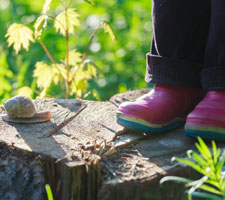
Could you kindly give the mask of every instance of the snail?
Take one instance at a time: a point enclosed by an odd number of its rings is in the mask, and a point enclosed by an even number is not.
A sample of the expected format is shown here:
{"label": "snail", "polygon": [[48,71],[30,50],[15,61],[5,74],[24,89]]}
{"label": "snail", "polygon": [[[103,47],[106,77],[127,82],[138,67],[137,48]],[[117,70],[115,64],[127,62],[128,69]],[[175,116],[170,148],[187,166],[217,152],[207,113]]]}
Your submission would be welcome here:
{"label": "snail", "polygon": [[27,97],[23,96],[16,96],[6,101],[3,107],[3,109],[6,113],[1,115],[3,120],[10,122],[27,123],[39,123],[49,121],[51,118],[51,114],[49,111],[41,112],[37,112],[34,104],[32,100]]}

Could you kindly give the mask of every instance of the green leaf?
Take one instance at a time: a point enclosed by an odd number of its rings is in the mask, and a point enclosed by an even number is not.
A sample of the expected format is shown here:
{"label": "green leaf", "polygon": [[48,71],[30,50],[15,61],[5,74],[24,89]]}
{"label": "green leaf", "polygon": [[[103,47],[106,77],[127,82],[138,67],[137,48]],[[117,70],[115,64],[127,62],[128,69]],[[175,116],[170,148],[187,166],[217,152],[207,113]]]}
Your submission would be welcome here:
{"label": "green leaf", "polygon": [[214,164],[216,164],[218,161],[218,159],[220,155],[220,151],[217,150],[217,147],[215,141],[212,141],[212,145],[213,155]]}
{"label": "green leaf", "polygon": [[208,162],[197,153],[196,152],[192,152],[191,155],[192,158],[196,161],[198,165],[203,166],[208,166]]}
{"label": "green leaf", "polygon": [[47,193],[48,199],[49,200],[53,200],[53,195],[50,187],[47,183],[45,186],[45,188]]}
{"label": "green leaf", "polygon": [[220,195],[223,194],[218,190],[205,184],[202,184],[200,187],[201,189],[206,191],[209,192]]}
{"label": "green leaf", "polygon": [[105,22],[102,22],[101,24],[101,28],[103,28],[104,32],[109,34],[111,39],[114,40],[115,40],[115,36],[110,26],[110,25]]}
{"label": "green leaf", "polygon": [[45,15],[50,8],[50,5],[53,0],[45,0],[45,3],[43,7],[42,11],[43,15],[44,13]]}
{"label": "green leaf", "polygon": [[209,199],[214,200],[224,200],[224,198],[222,198],[216,195],[206,193],[200,192],[194,192],[193,191],[192,196],[197,197]]}
{"label": "green leaf", "polygon": [[86,2],[90,4],[94,5],[94,1],[92,0],[83,0]]}
{"label": "green leaf", "polygon": [[26,49],[26,51],[28,50],[30,45],[30,41],[33,42],[34,42],[33,33],[33,31],[29,28],[26,26],[22,24],[13,23],[8,29],[6,34],[5,37],[8,37],[7,42],[8,42],[8,46],[11,46],[13,43],[13,47],[17,54],[21,49],[22,47]]}
{"label": "green leaf", "polygon": [[177,161],[186,165],[190,166],[191,167],[200,173],[204,175],[205,175],[208,173],[198,165],[195,163],[189,160],[181,158],[176,158]]}
{"label": "green leaf", "polygon": [[212,157],[211,153],[209,149],[202,139],[199,137],[198,138],[199,144],[196,144],[196,146],[204,158],[209,162],[213,161],[212,158]]}
{"label": "green leaf", "polygon": [[188,194],[192,194],[196,189],[200,188],[208,192],[210,192],[216,194],[221,195],[221,192],[214,188],[205,184],[202,184],[207,181],[209,177],[207,176],[203,176],[202,178],[196,181],[194,181],[190,183],[186,184],[186,187],[190,187],[191,186],[191,188],[189,190]]}
{"label": "green leaf", "polygon": [[160,184],[164,184],[162,183],[169,181],[174,181],[180,183],[189,183],[193,182],[193,180],[185,178],[174,176],[165,176],[167,177],[163,177],[160,181]]}
{"label": "green leaf", "polygon": [[217,173],[217,177],[221,176],[221,174],[222,168],[225,162],[225,150],[220,157],[217,165],[216,166]]}
{"label": "green leaf", "polygon": [[34,33],[35,39],[39,38],[41,36],[43,28],[47,25],[47,21],[48,17],[47,15],[42,15],[40,16],[39,16],[34,25],[35,31]]}
{"label": "green leaf", "polygon": [[80,63],[81,61],[82,54],[75,49],[71,50],[69,52],[69,65],[75,66],[76,65]]}
{"label": "green leaf", "polygon": [[220,187],[220,185],[218,181],[209,179],[205,182],[207,183],[214,186],[219,189]]}
{"label": "green leaf", "polygon": [[66,30],[68,30],[68,33],[73,34],[75,30],[74,27],[76,26],[80,26],[80,22],[78,18],[79,16],[79,14],[72,8],[68,8],[66,12],[64,11],[57,15],[54,21],[54,26],[57,33],[58,31],[64,36],[66,36]]}
{"label": "green leaf", "polygon": [[50,87],[51,83],[58,84],[61,80],[66,78],[66,70],[64,66],[59,64],[56,64],[48,65],[42,62],[38,62],[35,64],[35,68],[33,76],[36,77],[37,77],[37,86],[42,89],[45,89]]}
{"label": "green leaf", "polygon": [[91,76],[96,77],[98,74],[101,78],[103,76],[103,72],[101,70],[93,61],[89,60],[85,60],[83,63],[83,66],[82,66],[85,71],[88,71]]}

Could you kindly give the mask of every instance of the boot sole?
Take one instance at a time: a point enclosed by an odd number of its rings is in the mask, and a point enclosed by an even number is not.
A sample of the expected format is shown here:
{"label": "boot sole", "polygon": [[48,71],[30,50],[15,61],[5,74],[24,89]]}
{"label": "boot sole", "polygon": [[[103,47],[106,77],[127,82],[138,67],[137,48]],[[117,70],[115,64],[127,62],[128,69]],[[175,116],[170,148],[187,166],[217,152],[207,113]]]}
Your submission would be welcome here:
{"label": "boot sole", "polygon": [[[142,123],[135,122],[137,121],[137,118],[135,118],[119,115],[121,116],[117,117],[117,123],[126,128],[129,129],[139,132],[152,133],[159,133],[166,132],[177,129],[178,128],[184,125],[185,121],[184,119],[179,119],[171,121],[170,123],[158,125],[159,124],[152,124],[141,119],[138,121],[142,121]],[[144,122],[144,124],[143,125],[143,120]],[[125,118],[127,119],[124,119]]]}
{"label": "boot sole", "polygon": [[220,127],[203,126],[199,126],[185,125],[185,135],[189,137],[196,138],[199,136],[200,137],[204,139],[213,140],[225,140],[225,129],[219,128]]}

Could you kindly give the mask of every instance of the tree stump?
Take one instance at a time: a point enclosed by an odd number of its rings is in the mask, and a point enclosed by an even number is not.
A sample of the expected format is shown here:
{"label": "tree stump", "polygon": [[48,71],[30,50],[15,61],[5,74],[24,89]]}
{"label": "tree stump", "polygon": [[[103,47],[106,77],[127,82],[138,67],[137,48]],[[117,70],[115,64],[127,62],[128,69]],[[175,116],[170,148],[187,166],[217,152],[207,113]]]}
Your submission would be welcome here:
{"label": "tree stump", "polygon": [[[53,117],[50,122],[37,124],[22,124],[10,123],[0,120],[0,200],[10,199],[14,200],[41,199],[47,199],[46,193],[44,188],[45,184],[50,184],[55,200],[67,200],[124,199],[164,199],[185,199],[184,191],[181,185],[171,184],[165,184],[164,188],[159,187],[159,181],[162,176],[170,174],[177,174],[190,177],[191,169],[170,162],[172,156],[185,157],[186,150],[194,148],[193,141],[184,136],[183,128],[169,133],[148,135],[144,133],[137,133],[126,130],[116,123],[116,111],[119,104],[124,101],[133,100],[151,90],[146,88],[145,90],[131,91],[113,96],[109,101],[101,102],[78,100],[49,99],[35,100],[34,102],[38,111],[50,110]],[[79,116],[75,114],[79,112]]]}

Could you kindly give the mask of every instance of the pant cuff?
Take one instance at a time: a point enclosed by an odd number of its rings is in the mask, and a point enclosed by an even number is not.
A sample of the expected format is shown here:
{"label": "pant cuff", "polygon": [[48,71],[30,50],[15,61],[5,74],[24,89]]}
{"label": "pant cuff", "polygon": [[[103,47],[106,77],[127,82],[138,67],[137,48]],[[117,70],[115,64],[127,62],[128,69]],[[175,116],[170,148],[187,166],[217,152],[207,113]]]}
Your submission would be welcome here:
{"label": "pant cuff", "polygon": [[211,68],[207,68],[203,70],[201,76],[202,84],[205,90],[209,90],[216,89],[225,90],[225,67],[215,67]]}
{"label": "pant cuff", "polygon": [[184,60],[173,59],[165,57],[156,56],[149,53],[148,52],[146,62],[147,60],[147,67],[145,79],[147,83],[157,83],[171,85],[200,85],[200,72],[202,68],[202,64],[196,63],[191,63]]}

